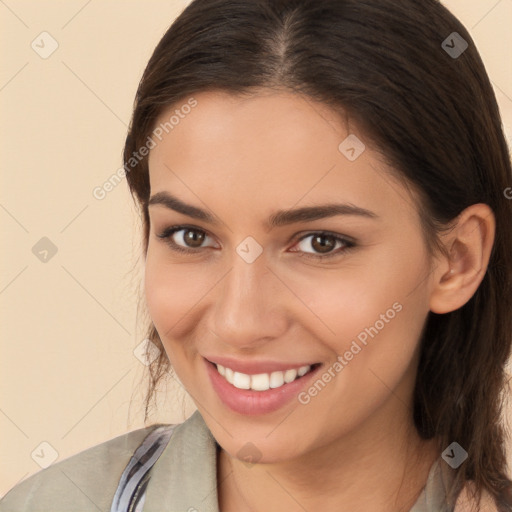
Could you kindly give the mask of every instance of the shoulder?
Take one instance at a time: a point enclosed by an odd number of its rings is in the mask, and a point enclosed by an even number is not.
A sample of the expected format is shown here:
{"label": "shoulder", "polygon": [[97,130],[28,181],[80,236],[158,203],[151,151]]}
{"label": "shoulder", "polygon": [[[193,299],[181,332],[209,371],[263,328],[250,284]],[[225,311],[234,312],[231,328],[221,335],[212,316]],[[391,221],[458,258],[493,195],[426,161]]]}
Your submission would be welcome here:
{"label": "shoulder", "polygon": [[61,512],[109,510],[116,489],[123,471],[134,452],[143,441],[158,425],[135,430],[94,446],[43,469],[15,486],[0,501],[0,512],[41,512],[46,511]]}

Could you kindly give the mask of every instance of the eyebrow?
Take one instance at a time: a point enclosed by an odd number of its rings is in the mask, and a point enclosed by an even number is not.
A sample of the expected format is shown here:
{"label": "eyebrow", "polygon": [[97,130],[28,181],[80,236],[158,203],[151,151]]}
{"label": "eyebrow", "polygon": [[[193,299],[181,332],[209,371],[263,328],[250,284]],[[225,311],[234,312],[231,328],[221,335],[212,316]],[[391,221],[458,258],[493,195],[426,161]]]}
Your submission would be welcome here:
{"label": "eyebrow", "polygon": [[[302,207],[294,209],[280,210],[272,214],[267,221],[267,225],[271,228],[279,227],[294,223],[307,222],[339,215],[352,215],[375,219],[379,217],[377,214],[369,210],[347,203],[331,203],[322,205]],[[149,199],[148,205],[160,205],[192,218],[206,222],[215,225],[220,224],[215,217],[205,210],[185,203],[167,192],[158,192]]]}

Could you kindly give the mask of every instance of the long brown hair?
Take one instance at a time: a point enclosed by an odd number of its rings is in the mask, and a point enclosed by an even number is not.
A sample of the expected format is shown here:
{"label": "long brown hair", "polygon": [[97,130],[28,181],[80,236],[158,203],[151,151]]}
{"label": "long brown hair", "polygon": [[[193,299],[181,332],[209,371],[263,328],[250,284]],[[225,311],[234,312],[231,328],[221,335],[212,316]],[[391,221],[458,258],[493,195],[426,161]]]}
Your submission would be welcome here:
{"label": "long brown hair", "polygon": [[[457,470],[452,489],[459,489],[468,480],[474,481],[478,499],[485,488],[502,508],[507,506],[507,490],[512,483],[506,475],[505,431],[500,419],[504,405],[507,376],[505,366],[511,351],[512,313],[512,203],[506,191],[512,184],[511,163],[495,95],[474,42],[462,24],[436,0],[195,0],[184,9],[159,42],[146,68],[137,91],[133,115],[124,150],[124,164],[130,190],[142,213],[144,255],[147,250],[149,228],[148,203],[150,188],[147,158],[139,156],[164,109],[186,103],[194,93],[215,89],[237,94],[249,94],[258,88],[284,88],[327,104],[356,122],[371,143],[404,181],[419,192],[421,216],[426,245],[432,254],[440,249],[439,232],[465,208],[476,203],[488,203],[496,217],[496,236],[487,271],[475,295],[460,309],[443,315],[430,312],[420,343],[421,352],[414,396],[414,423],[423,439],[437,438],[442,450],[456,440],[470,456]],[[149,366],[150,380],[146,399],[145,420],[157,385],[171,368],[155,327],[151,324],[147,336],[161,349],[160,356]]]}

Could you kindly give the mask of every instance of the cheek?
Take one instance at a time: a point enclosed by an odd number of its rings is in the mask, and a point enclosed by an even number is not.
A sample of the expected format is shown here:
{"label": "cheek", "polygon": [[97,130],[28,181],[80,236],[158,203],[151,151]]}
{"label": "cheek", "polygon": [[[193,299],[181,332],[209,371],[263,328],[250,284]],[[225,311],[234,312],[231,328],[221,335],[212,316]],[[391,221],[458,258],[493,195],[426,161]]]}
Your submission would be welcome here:
{"label": "cheek", "polygon": [[157,257],[148,249],[145,268],[144,279],[145,294],[149,315],[158,333],[172,368],[174,372],[183,383],[186,377],[181,371],[189,357],[187,353],[190,348],[187,344],[180,342],[178,331],[183,329],[187,319],[187,312],[191,309],[190,286],[189,280],[181,265],[171,265],[161,258]]}
{"label": "cheek", "polygon": [[184,265],[174,264],[164,257],[162,248],[154,248],[150,245],[146,258],[144,277],[145,296],[149,314],[163,342],[174,335],[175,331],[182,328],[183,321],[186,317],[187,311],[192,307],[194,296],[198,293],[193,291],[198,279],[191,276]]}
{"label": "cheek", "polygon": [[[144,284],[145,296],[149,314],[171,360],[171,346],[175,349],[181,348],[192,351],[195,347],[185,341],[190,340],[204,313],[204,307],[208,300],[208,293],[212,291],[218,277],[207,265],[179,263],[170,257],[167,249],[150,243],[146,257],[144,276]],[[172,356],[177,358],[179,350],[174,350]]]}
{"label": "cheek", "polygon": [[379,331],[388,330],[392,324],[401,324],[410,313],[412,317],[407,319],[408,324],[419,312],[428,307],[426,298],[421,296],[422,290],[410,293],[416,283],[420,282],[421,269],[407,269],[408,275],[402,274],[397,280],[392,268],[387,269],[381,265],[378,273],[368,267],[322,275],[318,273],[310,278],[295,279],[294,292],[308,309],[302,319],[307,320],[310,330],[314,331],[316,335],[327,341],[336,342],[343,348],[345,342],[357,337],[361,333],[360,339],[364,342],[365,329],[375,325]]}
{"label": "cheek", "polygon": [[380,273],[367,268],[365,272],[354,271],[342,279],[326,279],[321,293],[309,294],[309,307],[318,314],[322,321],[311,315],[314,320],[309,322],[310,329],[318,334],[327,331],[325,324],[334,332],[321,339],[329,347],[333,356],[324,372],[329,374],[320,377],[326,384],[315,383],[300,396],[301,404],[305,404],[303,411],[303,429],[317,433],[319,424],[324,424],[333,438],[339,435],[340,429],[348,431],[377,410],[394,392],[404,402],[408,399],[398,387],[405,378],[409,379],[411,367],[428,310],[428,304],[421,289],[411,294],[411,282],[416,282],[424,269],[418,260],[417,268],[407,268],[407,276],[403,273],[399,281],[391,271],[391,267],[380,266]]}
{"label": "cheek", "polygon": [[383,369],[387,365],[398,370],[407,366],[412,358],[428,312],[428,289],[424,277],[428,271],[426,255],[419,241],[413,251],[404,252],[400,246],[376,252],[369,262],[366,258],[363,264],[353,264],[342,269],[321,273],[303,274],[301,280],[295,279],[294,291],[309,310],[306,315],[308,330],[325,343],[337,355],[347,355],[351,366],[363,367],[376,365]]}

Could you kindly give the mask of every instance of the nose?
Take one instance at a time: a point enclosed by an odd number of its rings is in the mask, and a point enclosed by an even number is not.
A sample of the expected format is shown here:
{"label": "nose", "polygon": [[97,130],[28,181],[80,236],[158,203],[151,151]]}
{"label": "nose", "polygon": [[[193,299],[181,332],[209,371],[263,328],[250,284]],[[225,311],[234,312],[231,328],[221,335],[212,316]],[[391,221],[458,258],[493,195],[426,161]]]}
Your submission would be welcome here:
{"label": "nose", "polygon": [[209,324],[210,328],[223,342],[238,350],[245,349],[254,349],[276,338],[283,336],[290,322],[289,312],[287,306],[290,302],[290,297],[286,298],[287,289],[267,265],[267,261],[262,253],[254,262],[248,263],[235,253],[232,262],[232,267],[216,286],[216,291],[212,296],[211,316]]}

